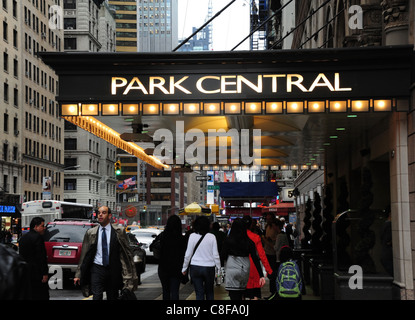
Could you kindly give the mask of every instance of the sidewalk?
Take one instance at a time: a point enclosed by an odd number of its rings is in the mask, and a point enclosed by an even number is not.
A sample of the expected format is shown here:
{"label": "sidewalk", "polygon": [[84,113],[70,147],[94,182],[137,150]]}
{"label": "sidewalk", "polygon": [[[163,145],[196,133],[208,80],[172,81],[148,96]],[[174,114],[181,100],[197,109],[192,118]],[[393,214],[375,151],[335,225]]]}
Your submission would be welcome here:
{"label": "sidewalk", "polygon": [[[140,300],[162,300],[162,291],[160,282],[157,273],[155,273],[142,280],[142,285],[140,285],[135,293],[139,301]],[[179,295],[179,300],[196,300],[196,296],[194,290],[193,284],[189,282],[185,285],[181,285]],[[228,293],[225,289],[224,283],[219,286],[215,286],[214,291],[214,296],[215,300],[230,300]],[[313,295],[313,291],[311,287],[307,285],[306,288],[306,294],[301,298],[304,300],[320,300],[320,297]],[[262,294],[262,298],[270,296],[269,287],[269,280],[270,279],[266,278],[266,283],[261,291]]]}
{"label": "sidewalk", "polygon": [[[215,286],[214,299],[217,300],[230,300],[228,293],[225,289],[224,284],[217,286]],[[302,297],[303,300],[320,300],[320,298],[318,297],[313,295],[313,292],[311,287],[310,286],[306,286],[306,293],[307,294]],[[267,297],[270,295],[269,288],[269,280],[270,279],[266,278],[266,283],[262,289],[261,290],[262,298]],[[191,287],[193,291],[192,292],[185,300],[196,300],[196,298],[194,290],[192,284]],[[189,282],[186,286],[190,285],[190,283]]]}

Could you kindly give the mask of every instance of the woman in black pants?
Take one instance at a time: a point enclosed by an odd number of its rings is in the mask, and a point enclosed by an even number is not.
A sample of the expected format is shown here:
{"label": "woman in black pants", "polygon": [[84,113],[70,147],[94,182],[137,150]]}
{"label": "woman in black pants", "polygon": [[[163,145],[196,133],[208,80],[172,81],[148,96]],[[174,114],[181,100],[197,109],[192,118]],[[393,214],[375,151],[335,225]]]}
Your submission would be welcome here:
{"label": "woman in black pants", "polygon": [[182,275],[181,270],[184,258],[186,247],[186,242],[185,238],[182,234],[182,230],[181,221],[179,217],[175,215],[171,215],[168,220],[164,231],[157,236],[161,238],[161,247],[158,271],[159,278],[162,285],[163,293],[163,300],[179,300],[179,292]]}

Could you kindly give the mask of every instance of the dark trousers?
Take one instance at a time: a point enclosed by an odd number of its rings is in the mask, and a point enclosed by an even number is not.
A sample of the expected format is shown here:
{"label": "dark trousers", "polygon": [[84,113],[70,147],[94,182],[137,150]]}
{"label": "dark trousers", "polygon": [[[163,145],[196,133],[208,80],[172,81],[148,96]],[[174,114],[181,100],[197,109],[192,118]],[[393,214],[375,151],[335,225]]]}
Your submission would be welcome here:
{"label": "dark trousers", "polygon": [[119,295],[119,288],[114,286],[114,282],[111,276],[110,268],[95,264],[92,265],[91,272],[91,291],[93,295],[93,300],[103,300],[103,292],[105,291],[107,295],[107,300],[116,300]]}
{"label": "dark trousers", "polygon": [[267,254],[266,256],[270,266],[273,271],[272,275],[268,277],[270,278],[269,279],[270,293],[273,294],[276,292],[276,279],[277,275],[278,267],[276,259],[276,255],[269,255]]}
{"label": "dark trousers", "polygon": [[230,290],[228,291],[230,299],[231,300],[243,300],[245,292],[245,290]]}
{"label": "dark trousers", "polygon": [[159,274],[160,281],[162,285],[163,299],[164,300],[179,300],[179,292],[181,280],[180,278],[176,277],[163,276]]}
{"label": "dark trousers", "polygon": [[215,272],[215,267],[210,267],[190,265],[190,276],[193,283],[196,295],[196,300],[210,300],[214,300],[214,294]]}

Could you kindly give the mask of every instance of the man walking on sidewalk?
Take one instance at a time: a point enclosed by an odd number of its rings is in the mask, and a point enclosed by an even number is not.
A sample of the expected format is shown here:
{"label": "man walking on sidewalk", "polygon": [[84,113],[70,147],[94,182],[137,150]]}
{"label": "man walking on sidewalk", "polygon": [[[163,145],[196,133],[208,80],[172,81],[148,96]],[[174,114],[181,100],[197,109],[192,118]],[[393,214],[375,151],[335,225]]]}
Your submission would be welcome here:
{"label": "man walking on sidewalk", "polygon": [[104,291],[106,292],[108,300],[114,300],[119,298],[119,289],[126,293],[133,293],[137,287],[138,279],[135,268],[132,255],[124,229],[110,223],[112,217],[111,210],[105,206],[99,207],[97,219],[100,225],[90,229],[86,233],[84,237],[81,256],[77,271],[74,280],[74,284],[81,284],[81,287],[90,286],[94,300],[102,300]]}

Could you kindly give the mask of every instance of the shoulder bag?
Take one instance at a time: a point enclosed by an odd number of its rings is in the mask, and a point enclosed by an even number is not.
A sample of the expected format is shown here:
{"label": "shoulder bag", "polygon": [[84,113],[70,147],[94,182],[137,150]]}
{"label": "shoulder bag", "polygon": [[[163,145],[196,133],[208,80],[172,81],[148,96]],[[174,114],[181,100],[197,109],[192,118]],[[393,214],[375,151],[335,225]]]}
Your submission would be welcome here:
{"label": "shoulder bag", "polygon": [[190,263],[199,245],[203,239],[205,235],[203,235],[199,240],[196,245],[193,252],[189,262],[189,265],[186,271],[186,273],[182,276],[181,283],[183,284],[187,284],[185,283],[189,282],[189,271]]}

